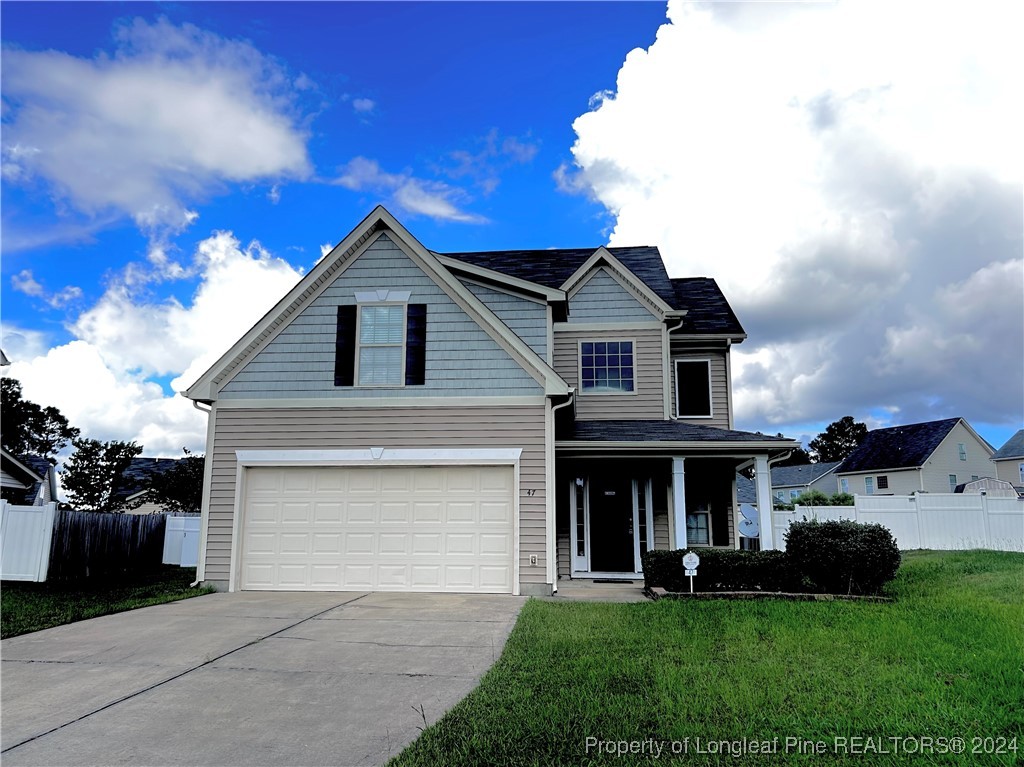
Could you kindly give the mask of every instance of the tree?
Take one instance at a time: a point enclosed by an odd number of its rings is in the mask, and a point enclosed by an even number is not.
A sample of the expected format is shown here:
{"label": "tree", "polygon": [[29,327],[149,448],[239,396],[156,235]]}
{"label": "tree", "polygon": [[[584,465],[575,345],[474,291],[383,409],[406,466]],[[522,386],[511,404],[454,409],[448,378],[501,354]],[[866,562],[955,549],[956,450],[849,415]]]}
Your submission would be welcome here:
{"label": "tree", "polygon": [[[809,452],[801,447],[799,447],[792,452],[786,459],[772,464],[775,467],[785,467],[792,466],[807,465],[812,463],[811,456]],[[776,435],[781,438],[785,436],[781,432]]]}
{"label": "tree", "polygon": [[62,484],[73,506],[78,510],[115,512],[123,511],[128,507],[124,498],[118,498],[118,491],[125,487],[124,471],[130,466],[132,459],[142,453],[143,448],[135,443],[114,441],[106,442],[85,438],[76,438],[71,441],[75,451],[65,464],[62,474]]}
{"label": "tree", "polygon": [[197,513],[201,511],[205,459],[203,455],[196,455],[183,448],[185,456],[177,461],[174,466],[162,473],[153,476],[147,500],[161,504],[166,511],[192,513]]}
{"label": "tree", "polygon": [[820,433],[815,439],[810,441],[809,446],[817,462],[827,462],[840,461],[847,457],[864,439],[868,432],[866,425],[862,422],[855,422],[852,416],[846,416],[828,425],[824,432]]}
{"label": "tree", "polygon": [[68,442],[80,436],[79,429],[70,426],[68,420],[53,406],[43,407],[22,397],[22,386],[16,379],[5,377],[0,380],[0,393],[2,397],[2,429],[0,433],[0,443],[11,453],[17,456],[32,454],[47,458],[51,463],[56,464],[55,456]]}

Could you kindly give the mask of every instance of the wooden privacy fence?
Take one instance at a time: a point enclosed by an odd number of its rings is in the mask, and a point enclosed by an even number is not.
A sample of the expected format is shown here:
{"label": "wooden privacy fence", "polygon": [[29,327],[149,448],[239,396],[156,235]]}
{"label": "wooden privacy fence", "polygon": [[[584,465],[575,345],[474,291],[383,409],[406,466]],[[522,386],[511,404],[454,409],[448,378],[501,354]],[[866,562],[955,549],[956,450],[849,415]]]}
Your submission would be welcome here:
{"label": "wooden privacy fence", "polygon": [[108,577],[128,573],[144,572],[159,569],[162,563],[166,518],[163,514],[141,515],[95,512],[58,511],[55,519],[51,546],[49,575],[50,579],[72,579],[94,577]]}
{"label": "wooden privacy fence", "polygon": [[773,511],[773,520],[776,548],[785,549],[784,533],[792,522],[807,519],[829,520],[848,519],[865,523],[879,523],[891,531],[900,549],[917,549],[962,550],[979,548],[996,550],[1024,552],[1024,501],[1015,498],[993,497],[977,494],[938,494],[928,493],[909,496],[856,496],[854,506],[811,507],[797,505],[794,511]]}

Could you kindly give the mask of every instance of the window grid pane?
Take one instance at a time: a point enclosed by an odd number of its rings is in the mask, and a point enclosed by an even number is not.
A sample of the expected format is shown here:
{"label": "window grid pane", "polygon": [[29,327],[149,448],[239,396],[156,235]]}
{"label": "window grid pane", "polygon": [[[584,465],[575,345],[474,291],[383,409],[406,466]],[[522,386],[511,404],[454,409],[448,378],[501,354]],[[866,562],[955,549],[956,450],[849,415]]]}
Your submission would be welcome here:
{"label": "window grid pane", "polygon": [[709,514],[706,512],[687,514],[687,543],[709,545],[710,543],[709,528]]}
{"label": "window grid pane", "polygon": [[632,341],[618,341],[614,342],[581,342],[581,389],[586,392],[634,392],[633,345]]}
{"label": "window grid pane", "polygon": [[359,355],[359,385],[401,385],[402,355],[402,346],[361,347]]}
{"label": "window grid pane", "polygon": [[361,306],[360,311],[360,344],[401,344],[404,336],[404,306]]}

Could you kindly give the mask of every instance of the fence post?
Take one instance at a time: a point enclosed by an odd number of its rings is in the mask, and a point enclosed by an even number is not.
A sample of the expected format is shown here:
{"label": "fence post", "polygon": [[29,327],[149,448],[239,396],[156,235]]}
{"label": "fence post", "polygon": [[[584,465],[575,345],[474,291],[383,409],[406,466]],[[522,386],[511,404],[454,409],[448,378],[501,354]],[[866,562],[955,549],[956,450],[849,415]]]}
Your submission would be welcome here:
{"label": "fence post", "polygon": [[980,493],[981,499],[981,508],[985,537],[985,544],[986,548],[994,548],[994,542],[992,538],[989,514],[989,504],[987,494],[984,490]]}

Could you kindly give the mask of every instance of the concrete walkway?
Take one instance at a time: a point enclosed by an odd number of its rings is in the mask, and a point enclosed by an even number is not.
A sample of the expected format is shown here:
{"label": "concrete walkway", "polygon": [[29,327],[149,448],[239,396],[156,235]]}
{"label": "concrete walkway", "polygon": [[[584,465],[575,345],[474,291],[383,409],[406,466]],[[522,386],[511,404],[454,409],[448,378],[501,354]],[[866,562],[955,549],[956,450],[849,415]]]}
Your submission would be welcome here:
{"label": "concrete walkway", "polygon": [[76,623],[0,642],[0,761],[6,765],[376,765],[392,757],[476,686],[480,677],[498,657],[525,599],[509,596],[369,593],[246,593],[210,595]]}
{"label": "concrete walkway", "polygon": [[545,599],[552,601],[576,601],[621,603],[649,601],[643,592],[644,584],[642,580],[630,582],[618,582],[612,583],[589,580],[566,580],[558,581],[558,591],[552,596]]}

